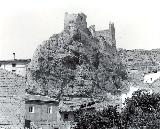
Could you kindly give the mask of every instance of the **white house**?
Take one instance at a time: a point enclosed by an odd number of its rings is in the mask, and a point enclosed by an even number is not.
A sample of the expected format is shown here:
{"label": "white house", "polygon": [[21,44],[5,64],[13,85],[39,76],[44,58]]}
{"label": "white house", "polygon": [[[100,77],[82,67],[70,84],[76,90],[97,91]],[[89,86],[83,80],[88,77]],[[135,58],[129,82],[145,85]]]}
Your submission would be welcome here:
{"label": "white house", "polygon": [[149,73],[144,76],[144,83],[152,83],[159,78],[160,78],[160,71],[159,71],[155,73]]}
{"label": "white house", "polygon": [[26,75],[27,67],[31,60],[32,59],[15,59],[15,53],[13,53],[14,57],[14,59],[10,60],[0,60],[0,68],[4,69],[8,71],[10,71],[14,73],[18,74],[25,77]]}

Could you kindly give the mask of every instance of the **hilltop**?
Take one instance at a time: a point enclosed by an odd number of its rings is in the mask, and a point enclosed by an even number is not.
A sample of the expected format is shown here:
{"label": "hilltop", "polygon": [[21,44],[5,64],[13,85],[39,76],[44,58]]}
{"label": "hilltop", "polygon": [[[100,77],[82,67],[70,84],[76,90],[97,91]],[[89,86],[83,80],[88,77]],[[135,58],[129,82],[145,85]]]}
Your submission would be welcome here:
{"label": "hilltop", "polygon": [[70,14],[66,13],[64,21],[64,30],[60,33],[52,35],[49,39],[45,41],[37,47],[31,62],[28,69],[28,87],[27,91],[31,93],[37,94],[48,95],[52,97],[56,97],[58,99],[63,100],[67,97],[72,98],[78,97],[85,98],[89,98],[96,101],[97,100],[99,101],[108,100],[107,94],[110,93],[114,95],[119,93],[126,88],[127,79],[127,75],[118,55],[116,47],[115,30],[113,22],[109,24],[109,29],[100,31],[96,31],[94,25],[87,28],[86,15],[82,13],[78,14]]}

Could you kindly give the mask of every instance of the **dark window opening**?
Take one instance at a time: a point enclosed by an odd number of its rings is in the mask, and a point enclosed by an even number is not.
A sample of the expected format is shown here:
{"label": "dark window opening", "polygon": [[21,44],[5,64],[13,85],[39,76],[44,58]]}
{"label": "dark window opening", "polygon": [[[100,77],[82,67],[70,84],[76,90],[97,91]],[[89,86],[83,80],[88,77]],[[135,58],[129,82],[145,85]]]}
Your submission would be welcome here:
{"label": "dark window opening", "polygon": [[133,61],[133,59],[128,59],[128,61]]}
{"label": "dark window opening", "polygon": [[64,120],[68,120],[68,113],[65,113],[64,116]]}
{"label": "dark window opening", "polygon": [[83,21],[83,17],[82,16],[80,17],[81,21]]}
{"label": "dark window opening", "polygon": [[52,114],[52,107],[48,107],[47,112],[48,114]]}
{"label": "dark window opening", "polygon": [[30,120],[26,120],[25,118],[25,126],[26,128],[30,128],[30,125],[31,121]]}
{"label": "dark window opening", "polygon": [[12,72],[16,72],[16,70],[12,70]]}
{"label": "dark window opening", "polygon": [[34,113],[34,107],[32,105],[30,108],[29,106],[29,111],[30,113]]}
{"label": "dark window opening", "polygon": [[12,67],[16,67],[16,64],[14,63],[13,62]]}
{"label": "dark window opening", "polygon": [[70,24],[75,22],[73,20],[68,22],[70,23]]}

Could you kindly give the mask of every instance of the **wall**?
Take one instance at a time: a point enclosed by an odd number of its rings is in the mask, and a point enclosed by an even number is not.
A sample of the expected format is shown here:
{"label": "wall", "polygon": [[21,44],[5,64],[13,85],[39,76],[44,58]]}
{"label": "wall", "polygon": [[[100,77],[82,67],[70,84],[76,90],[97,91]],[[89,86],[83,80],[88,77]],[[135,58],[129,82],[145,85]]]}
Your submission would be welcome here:
{"label": "wall", "polygon": [[[25,117],[26,120],[30,120],[36,124],[37,126],[41,127],[43,126],[44,128],[48,128],[48,127],[50,123],[50,129],[53,124],[56,125],[58,124],[58,121],[57,112],[59,112],[58,107],[58,103],[49,103],[33,102],[26,102],[25,107],[26,112]],[[29,111],[29,107],[31,106],[34,106],[34,113],[30,113]],[[52,112],[51,114],[47,113],[47,112],[48,107],[52,106]]]}
{"label": "wall", "polygon": [[75,14],[71,14],[65,13],[64,24],[64,29],[65,31],[69,31],[71,30],[69,29],[74,29],[72,30],[70,31],[72,31],[75,29],[79,29],[78,28],[82,30],[86,29],[87,28],[86,15],[82,13]]}
{"label": "wall", "polygon": [[[20,75],[24,77],[26,76],[27,67],[30,61],[26,62],[22,63],[24,62],[13,61],[15,60],[11,61],[7,63],[7,61],[6,61],[2,63],[0,61],[1,66],[0,64],[0,68],[3,68],[4,69],[12,72]],[[12,64],[16,64],[14,68],[12,65]]]}
{"label": "wall", "polygon": [[22,77],[15,74],[2,69],[0,69],[0,128],[2,127],[6,129],[8,128],[13,129],[22,129],[24,125],[25,105],[24,99],[25,91],[25,79]]}
{"label": "wall", "polygon": [[[5,65],[1,65],[1,68],[5,68],[4,69],[15,73],[20,75],[25,76],[26,74],[26,67],[28,66],[24,65],[16,65],[16,67],[12,67],[12,64],[9,64]],[[11,70],[15,70],[15,72],[13,71]]]}
{"label": "wall", "polygon": [[[100,36],[105,37],[103,38],[107,41],[105,42],[108,42],[112,40],[111,38],[111,34],[109,30],[103,30],[99,31],[95,31],[95,37],[102,37]],[[110,45],[112,45],[111,43]]]}
{"label": "wall", "polygon": [[144,78],[144,83],[153,83],[156,79],[160,78],[160,71],[156,72],[158,73],[150,73],[145,75]]}

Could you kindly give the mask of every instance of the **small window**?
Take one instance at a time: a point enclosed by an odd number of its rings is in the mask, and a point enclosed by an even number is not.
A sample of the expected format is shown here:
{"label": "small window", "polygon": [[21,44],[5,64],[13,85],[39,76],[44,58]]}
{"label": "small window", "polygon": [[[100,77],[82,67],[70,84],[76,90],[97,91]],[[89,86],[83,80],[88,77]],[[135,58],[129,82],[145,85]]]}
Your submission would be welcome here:
{"label": "small window", "polygon": [[47,108],[47,113],[52,114],[52,107],[53,106]]}
{"label": "small window", "polygon": [[73,20],[68,22],[70,23],[70,24],[75,22]]}
{"label": "small window", "polygon": [[29,112],[32,113],[34,113],[34,107],[32,106],[29,107]]}
{"label": "small window", "polygon": [[16,72],[16,70],[12,70],[12,72]]}
{"label": "small window", "polygon": [[13,62],[12,67],[16,67],[16,64],[14,63]]}
{"label": "small window", "polygon": [[64,116],[64,120],[68,120],[68,113],[65,113]]}
{"label": "small window", "polygon": [[83,21],[83,17],[82,16],[80,17],[81,21]]}

